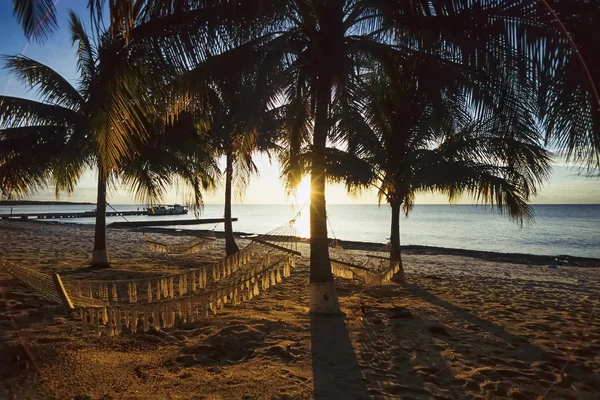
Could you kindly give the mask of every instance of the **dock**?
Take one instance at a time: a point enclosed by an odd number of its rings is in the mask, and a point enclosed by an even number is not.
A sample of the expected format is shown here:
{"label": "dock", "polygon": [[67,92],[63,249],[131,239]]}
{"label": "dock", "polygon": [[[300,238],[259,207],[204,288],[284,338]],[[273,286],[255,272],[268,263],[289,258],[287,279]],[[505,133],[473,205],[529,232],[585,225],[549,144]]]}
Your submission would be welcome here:
{"label": "dock", "polygon": [[[221,223],[225,221],[224,218],[209,218],[205,219],[199,219],[177,220],[161,220],[151,221],[147,220],[143,221],[118,222],[114,222],[107,225],[112,228],[121,228],[144,227],[183,225],[213,224]],[[238,218],[231,218],[234,222],[238,220]]]}
{"label": "dock", "polygon": [[[22,213],[0,214],[0,219],[8,219],[13,218],[28,219],[30,218],[43,219],[78,218],[93,218],[97,215],[95,212],[70,212],[64,211],[66,212],[38,213]],[[106,212],[106,217],[133,216],[137,216],[148,215],[144,209],[139,211],[108,212]]]}

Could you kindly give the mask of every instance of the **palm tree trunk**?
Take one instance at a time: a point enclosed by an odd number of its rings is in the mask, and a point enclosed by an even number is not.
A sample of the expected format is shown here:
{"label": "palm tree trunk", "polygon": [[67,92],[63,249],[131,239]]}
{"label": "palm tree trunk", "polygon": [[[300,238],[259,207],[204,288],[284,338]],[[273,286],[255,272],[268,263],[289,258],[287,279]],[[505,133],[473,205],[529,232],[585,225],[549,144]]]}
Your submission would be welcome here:
{"label": "palm tree trunk", "polygon": [[392,210],[391,228],[390,243],[391,247],[390,254],[390,260],[399,262],[399,270],[392,278],[393,281],[401,283],[405,283],[405,278],[401,256],[400,237],[400,225],[401,201],[393,200],[390,203]]}
{"label": "palm tree trunk", "polygon": [[329,258],[325,190],[325,151],[329,125],[328,116],[331,93],[331,79],[322,75],[318,80],[317,95],[311,164],[310,230],[310,263],[309,308],[311,313],[341,314]]}
{"label": "palm tree trunk", "polygon": [[98,178],[96,214],[94,244],[92,258],[91,267],[96,268],[110,268],[106,244],[106,180],[105,173],[99,167]]}
{"label": "palm tree trunk", "polygon": [[228,150],[226,156],[226,174],[225,197],[224,221],[225,229],[225,248],[227,256],[238,252],[239,248],[236,243],[234,238],[232,224],[232,213],[231,209],[232,191],[233,167],[233,157],[230,149]]}

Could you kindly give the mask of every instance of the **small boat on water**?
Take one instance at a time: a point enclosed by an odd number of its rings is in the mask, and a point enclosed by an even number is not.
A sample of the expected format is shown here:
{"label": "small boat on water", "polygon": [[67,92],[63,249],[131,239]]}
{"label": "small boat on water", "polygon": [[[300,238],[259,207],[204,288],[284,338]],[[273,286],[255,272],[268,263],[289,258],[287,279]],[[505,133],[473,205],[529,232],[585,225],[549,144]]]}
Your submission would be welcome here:
{"label": "small boat on water", "polygon": [[186,206],[182,206],[178,204],[176,204],[171,207],[165,206],[161,206],[151,207],[147,208],[147,215],[151,216],[172,215],[182,215],[188,213],[188,209]]}

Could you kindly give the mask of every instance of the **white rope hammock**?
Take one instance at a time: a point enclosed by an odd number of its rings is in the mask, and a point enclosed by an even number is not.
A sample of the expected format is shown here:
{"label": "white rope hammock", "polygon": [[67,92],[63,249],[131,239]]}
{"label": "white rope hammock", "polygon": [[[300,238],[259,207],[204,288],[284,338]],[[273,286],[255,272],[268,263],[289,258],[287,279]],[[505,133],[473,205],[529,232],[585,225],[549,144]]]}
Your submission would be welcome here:
{"label": "white rope hammock", "polygon": [[176,320],[193,321],[216,313],[227,305],[234,306],[251,299],[269,288],[282,282],[283,278],[288,277],[295,266],[295,256],[301,255],[297,250],[297,237],[293,220],[287,224],[263,235],[252,238],[250,243],[235,254],[203,267],[169,275],[143,279],[102,281],[70,279],[59,280],[60,285],[55,284],[52,276],[14,263],[0,263],[0,268],[26,283],[53,302],[70,304],[70,308],[80,308],[82,334],[86,337],[91,331],[95,336],[104,332],[109,336],[119,335],[126,326],[130,331],[171,328]]}
{"label": "white rope hammock", "polygon": [[369,253],[361,257],[353,255],[343,248],[340,242],[335,236],[331,223],[328,218],[328,220],[334,239],[331,244],[330,255],[330,260],[333,274],[338,277],[346,279],[358,279],[363,281],[368,285],[379,285],[388,282],[400,269],[400,261],[389,258],[389,243],[378,250],[375,254]]}
{"label": "white rope hammock", "polygon": [[145,233],[143,235],[146,242],[148,243],[150,251],[154,252],[176,254],[192,254],[197,253],[206,248],[213,248],[216,238],[215,231],[216,227],[222,222],[217,222],[212,229],[203,233],[203,234],[189,240],[177,243],[169,243],[155,238]]}
{"label": "white rope hammock", "polygon": [[144,233],[144,240],[148,243],[150,251],[154,252],[176,254],[192,254],[200,252],[202,249],[214,247],[214,238],[199,236],[195,238],[178,243],[168,243],[152,237]]}

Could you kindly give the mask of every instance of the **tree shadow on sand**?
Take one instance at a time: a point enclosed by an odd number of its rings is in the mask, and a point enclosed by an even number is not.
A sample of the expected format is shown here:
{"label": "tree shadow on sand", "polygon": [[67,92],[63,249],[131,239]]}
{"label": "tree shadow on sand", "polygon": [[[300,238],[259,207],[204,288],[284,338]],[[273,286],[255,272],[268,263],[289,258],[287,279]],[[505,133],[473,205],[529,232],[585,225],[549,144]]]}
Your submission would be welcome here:
{"label": "tree shadow on sand", "polygon": [[351,343],[345,321],[345,316],[332,316],[310,315],[311,344],[314,390],[313,395],[314,399],[364,399],[369,398],[367,387],[360,371],[355,353]]}
{"label": "tree shadow on sand", "polygon": [[[406,286],[410,294],[418,297],[437,307],[444,309],[452,314],[459,320],[469,323],[469,328],[477,329],[477,331],[482,331],[499,342],[503,342],[510,347],[522,353],[523,358],[529,359],[552,358],[546,351],[531,343],[527,338],[510,333],[503,327],[477,316],[466,310],[438,297],[432,293],[415,285],[407,284]],[[440,319],[442,314],[437,314]]]}
{"label": "tree shadow on sand", "polygon": [[[579,359],[573,359],[568,365],[566,354],[558,349],[543,348],[532,342],[532,335],[522,336],[510,332],[502,326],[477,316],[467,310],[440,298],[426,290],[410,284],[406,286],[410,294],[438,307],[437,317],[444,326],[457,329],[453,335],[459,336],[462,329],[471,330],[472,339],[467,342],[456,340],[448,340],[448,346],[470,362],[479,371],[471,376],[481,385],[481,389],[501,397],[506,397],[510,394],[506,391],[512,383],[521,382],[527,388],[516,394],[525,398],[536,398],[552,390],[551,396],[562,395],[566,398],[586,398],[597,390],[600,382]],[[552,326],[548,325],[537,336],[546,337],[549,341],[554,335]],[[453,323],[448,324],[448,319],[442,315],[446,312],[452,315]],[[570,366],[566,371],[574,380],[561,375],[567,365]],[[477,343],[478,349],[471,347],[471,343]],[[508,384],[497,384],[503,381]]]}

